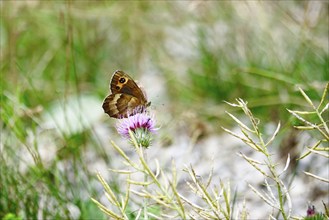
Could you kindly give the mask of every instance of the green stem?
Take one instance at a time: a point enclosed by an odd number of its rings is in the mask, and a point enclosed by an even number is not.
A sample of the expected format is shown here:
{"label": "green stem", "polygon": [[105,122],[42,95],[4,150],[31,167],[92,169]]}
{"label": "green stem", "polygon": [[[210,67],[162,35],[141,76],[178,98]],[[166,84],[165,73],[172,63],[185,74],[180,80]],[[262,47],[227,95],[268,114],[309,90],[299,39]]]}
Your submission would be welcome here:
{"label": "green stem", "polygon": [[[144,197],[143,202],[144,219],[147,220],[148,220],[148,214],[147,209],[148,205],[148,201],[147,197]],[[145,147],[140,146],[141,151],[145,161],[147,162],[147,154],[146,149],[143,148]],[[148,180],[148,175],[145,171],[144,173],[144,182],[146,183]],[[146,192],[147,190],[147,185],[144,185],[144,188]]]}

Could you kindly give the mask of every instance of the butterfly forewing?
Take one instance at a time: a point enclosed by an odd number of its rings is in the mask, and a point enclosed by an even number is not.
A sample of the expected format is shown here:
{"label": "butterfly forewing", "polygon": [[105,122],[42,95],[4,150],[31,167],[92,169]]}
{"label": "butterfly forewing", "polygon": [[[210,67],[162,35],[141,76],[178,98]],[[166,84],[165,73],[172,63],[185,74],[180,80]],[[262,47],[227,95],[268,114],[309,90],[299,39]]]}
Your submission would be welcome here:
{"label": "butterfly forewing", "polygon": [[110,85],[110,87],[112,94],[119,93],[128,94],[135,97],[139,98],[142,101],[146,102],[146,100],[145,96],[143,92],[132,78],[127,74],[122,71],[118,70],[113,74]]}

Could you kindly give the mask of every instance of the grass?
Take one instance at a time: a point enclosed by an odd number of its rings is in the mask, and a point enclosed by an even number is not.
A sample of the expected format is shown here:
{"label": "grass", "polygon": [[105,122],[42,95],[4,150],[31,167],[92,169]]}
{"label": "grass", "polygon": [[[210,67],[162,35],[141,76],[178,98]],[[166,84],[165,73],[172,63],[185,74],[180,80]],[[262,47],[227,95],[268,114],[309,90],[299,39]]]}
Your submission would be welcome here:
{"label": "grass", "polygon": [[[101,111],[101,102],[108,92],[108,83],[112,72],[117,69],[123,69],[137,79],[147,77],[144,81],[151,87],[146,88],[162,125],[158,135],[174,140],[180,136],[179,127],[184,121],[184,115],[196,115],[195,120],[188,121],[190,129],[197,129],[204,124],[217,135],[222,131],[217,123],[230,130],[234,126],[242,126],[240,117],[245,117],[239,108],[229,109],[234,120],[225,113],[229,107],[223,101],[233,102],[238,97],[246,101],[250,110],[262,123],[257,125],[262,132],[268,123],[281,123],[281,131],[273,140],[273,153],[279,153],[277,148],[295,127],[307,132],[319,142],[298,153],[299,159],[303,161],[310,155],[327,156],[327,130],[328,116],[326,107],[329,94],[323,91],[329,79],[328,52],[328,14],[326,10],[327,3],[315,1],[307,2],[200,2],[102,1],[98,2],[86,1],[2,1],[1,6],[0,37],[1,55],[1,94],[0,217],[6,219],[34,219],[38,218],[61,219],[107,219],[90,197],[98,200],[102,195],[100,182],[93,165],[105,164],[106,169],[112,166],[113,149],[108,144],[108,139],[118,140],[111,123]],[[211,192],[198,178],[193,167],[187,166],[186,171],[190,178],[189,188],[213,213],[204,212],[200,205],[196,205],[177,191],[173,180],[163,192],[170,189],[171,200],[163,200],[150,194],[156,200],[152,210],[147,210],[152,217],[171,213],[161,212],[162,205],[169,205],[182,218],[189,218],[185,204],[200,217],[219,217],[229,219],[233,214],[236,202],[230,185],[225,182]],[[102,183],[108,183],[120,203],[121,182],[113,176],[108,176]],[[146,214],[133,212],[135,206],[129,203],[122,214],[131,219]],[[279,201],[281,217],[288,216],[285,197]],[[307,175],[326,185],[326,177],[305,171]],[[284,197],[284,188],[274,175],[274,180]],[[163,85],[163,90],[157,90],[157,84]],[[239,217],[247,216],[247,209]],[[171,171],[175,173],[177,168],[173,166]],[[139,196],[146,197],[146,191]],[[218,196],[224,200],[217,201]]]}

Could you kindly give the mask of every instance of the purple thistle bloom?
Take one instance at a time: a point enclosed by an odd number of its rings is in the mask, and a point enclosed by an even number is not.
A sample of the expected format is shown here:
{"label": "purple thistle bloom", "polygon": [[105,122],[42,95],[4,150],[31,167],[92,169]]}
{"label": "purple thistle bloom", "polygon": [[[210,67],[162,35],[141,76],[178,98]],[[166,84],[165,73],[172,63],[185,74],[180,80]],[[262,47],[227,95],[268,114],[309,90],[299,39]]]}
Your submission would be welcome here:
{"label": "purple thistle bloom", "polygon": [[145,112],[141,112],[143,113],[138,113],[127,118],[123,118],[119,120],[116,126],[116,128],[118,132],[122,137],[130,139],[131,138],[129,132],[129,130],[131,130],[135,136],[136,139],[138,143],[139,144],[146,148],[150,145],[151,139],[151,134],[156,132],[157,128],[155,128],[155,122],[154,118]]}
{"label": "purple thistle bloom", "polygon": [[309,205],[307,211],[307,217],[310,217],[315,215],[316,213],[315,206],[313,205]]}

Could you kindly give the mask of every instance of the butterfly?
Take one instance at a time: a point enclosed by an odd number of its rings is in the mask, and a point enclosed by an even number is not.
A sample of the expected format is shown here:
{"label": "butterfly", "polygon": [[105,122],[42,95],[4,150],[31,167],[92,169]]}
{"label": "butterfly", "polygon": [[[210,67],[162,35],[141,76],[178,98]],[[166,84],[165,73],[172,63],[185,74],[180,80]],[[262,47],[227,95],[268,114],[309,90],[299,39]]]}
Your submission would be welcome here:
{"label": "butterfly", "polygon": [[127,74],[120,70],[116,70],[113,74],[110,84],[110,88],[111,94],[106,97],[104,101],[102,106],[104,110],[110,117],[117,118],[122,118],[126,117],[145,111],[146,107],[150,106],[150,102],[147,101],[146,96],[142,90],[131,77]]}

